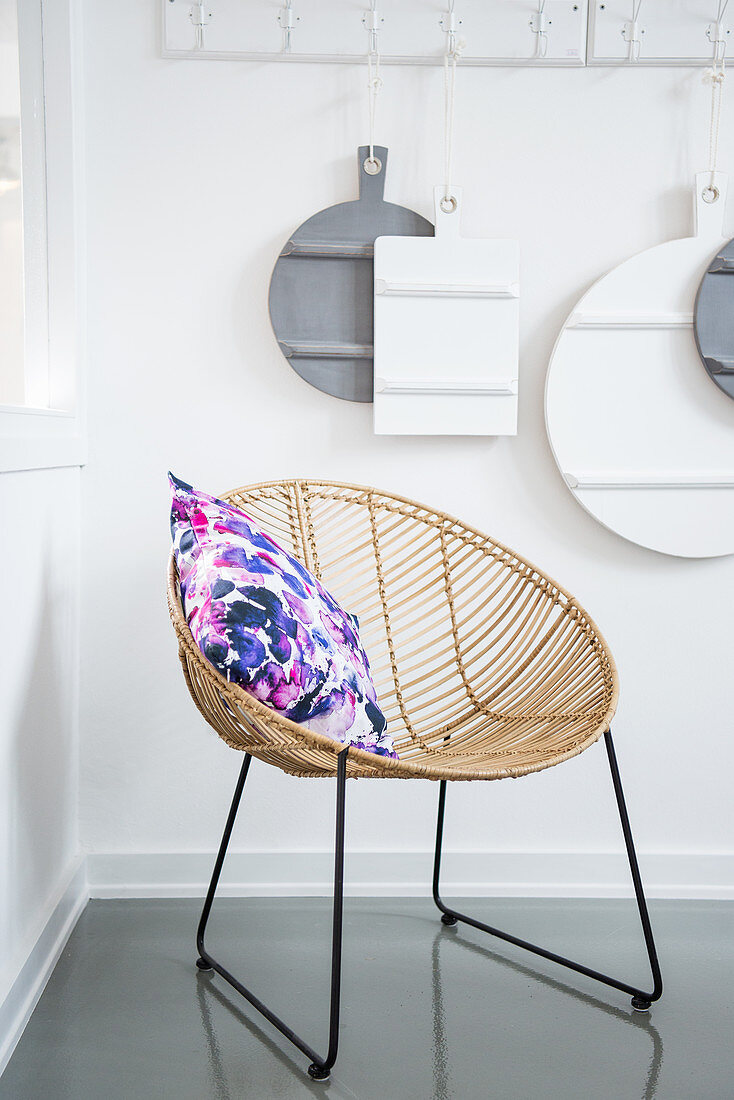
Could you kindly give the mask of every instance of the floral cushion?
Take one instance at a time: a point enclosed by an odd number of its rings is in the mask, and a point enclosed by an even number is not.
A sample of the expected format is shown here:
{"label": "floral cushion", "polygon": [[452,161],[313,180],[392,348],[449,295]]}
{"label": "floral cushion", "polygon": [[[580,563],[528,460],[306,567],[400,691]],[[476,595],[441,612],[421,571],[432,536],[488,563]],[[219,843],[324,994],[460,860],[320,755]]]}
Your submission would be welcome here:
{"label": "floral cushion", "polygon": [[397,758],[377,698],[355,616],[348,615],[318,580],[239,509],[200,492],[169,474],[172,491],[171,529],[180,582],[183,609],[191,633],[202,653],[220,673],[289,719],[315,732],[379,755]]}

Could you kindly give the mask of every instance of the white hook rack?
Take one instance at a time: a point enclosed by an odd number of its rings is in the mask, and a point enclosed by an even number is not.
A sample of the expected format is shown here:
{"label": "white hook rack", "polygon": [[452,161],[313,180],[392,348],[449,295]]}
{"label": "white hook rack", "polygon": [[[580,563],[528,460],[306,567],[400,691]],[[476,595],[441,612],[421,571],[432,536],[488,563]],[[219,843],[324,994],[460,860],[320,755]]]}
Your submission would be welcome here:
{"label": "white hook rack", "polygon": [[472,0],[461,0],[455,10],[455,0],[380,0],[364,0],[361,5],[346,4],[343,0],[209,0],[161,0],[163,56],[172,58],[295,62],[366,63],[365,29],[374,53],[379,42],[381,64],[442,65],[447,49],[454,50],[462,36],[468,44],[462,51],[462,66],[533,66],[544,67],[602,65],[712,66],[722,61],[730,35],[730,20],[734,25],[734,5],[728,0]]}
{"label": "white hook rack", "polygon": [[729,0],[589,0],[589,24],[587,65],[620,65],[631,62],[640,66],[708,66],[712,64],[711,46],[714,45],[715,60],[724,49],[730,31],[724,23]]}
{"label": "white hook rack", "polygon": [[[343,0],[280,0],[273,19],[273,0],[210,0],[214,17],[207,29],[205,49],[193,42],[188,14],[192,0],[160,0],[163,18],[163,57],[294,62],[365,63],[367,56],[379,52],[381,64],[442,65],[446,54],[462,49],[462,66],[583,66],[586,52],[587,0],[465,0],[442,0],[437,14],[435,0],[364,0],[361,5],[346,4]],[[528,18],[539,20],[539,34],[528,35]],[[546,29],[553,23],[553,39],[550,45]],[[469,49],[463,49],[462,37],[467,38]],[[293,14],[294,1],[298,9],[298,17]]]}

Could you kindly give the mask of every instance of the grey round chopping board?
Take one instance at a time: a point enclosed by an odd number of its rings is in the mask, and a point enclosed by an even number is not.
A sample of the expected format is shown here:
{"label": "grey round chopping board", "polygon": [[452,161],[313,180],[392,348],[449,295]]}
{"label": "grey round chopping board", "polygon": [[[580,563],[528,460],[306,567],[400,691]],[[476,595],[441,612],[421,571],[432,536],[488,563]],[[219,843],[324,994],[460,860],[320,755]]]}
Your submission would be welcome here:
{"label": "grey round chopping board", "polygon": [[715,256],[701,282],[697,295],[694,314],[694,331],[700,356],[709,375],[718,387],[730,397],[734,399],[734,240],[730,240]]}
{"label": "grey round chopping board", "polygon": [[[360,186],[358,200],[334,205],[312,216],[293,233],[281,251],[271,278],[269,297],[270,321],[282,352],[295,371],[310,384],[334,397],[369,403],[373,398],[373,260],[375,239],[380,236],[433,236],[433,224],[410,209],[383,201],[388,149],[374,145],[375,163],[369,164],[369,146],[359,147],[358,164]],[[366,168],[380,166],[372,175]]]}

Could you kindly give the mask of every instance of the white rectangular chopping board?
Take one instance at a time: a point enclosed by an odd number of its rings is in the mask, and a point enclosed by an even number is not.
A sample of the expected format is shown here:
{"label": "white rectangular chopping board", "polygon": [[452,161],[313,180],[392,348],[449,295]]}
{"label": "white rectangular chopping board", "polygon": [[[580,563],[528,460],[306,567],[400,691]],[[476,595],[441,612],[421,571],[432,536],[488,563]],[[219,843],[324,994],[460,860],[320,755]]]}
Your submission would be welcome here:
{"label": "white rectangular chopping board", "polygon": [[383,236],[374,241],[374,429],[377,434],[515,435],[517,423],[519,295],[519,242],[502,239],[465,239],[460,236],[461,190],[451,189],[456,208],[446,213],[441,207],[445,188],[435,188],[436,233],[434,238]]}

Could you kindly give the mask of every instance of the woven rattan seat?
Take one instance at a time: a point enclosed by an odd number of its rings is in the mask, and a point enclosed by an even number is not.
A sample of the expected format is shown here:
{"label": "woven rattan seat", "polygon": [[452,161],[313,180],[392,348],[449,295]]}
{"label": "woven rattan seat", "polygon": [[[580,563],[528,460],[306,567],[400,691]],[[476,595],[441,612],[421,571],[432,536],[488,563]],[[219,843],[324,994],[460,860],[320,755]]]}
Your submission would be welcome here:
{"label": "woven rattan seat", "polygon": [[[445,514],[409,500],[368,488],[333,482],[296,480],[260,484],[226,492],[222,498],[243,510],[317,575],[347,610],[357,614],[380,701],[400,757],[398,762],[351,748],[346,776],[466,780],[516,777],[553,766],[582,752],[608,729],[616,705],[618,689],[615,664],[597,627],[575,599],[537,568],[495,540]],[[220,675],[198,650],[182,614],[174,557],[169,564],[169,606],[188,687],[203,716],[228,744],[297,776],[335,776],[340,744],[287,720]]]}

